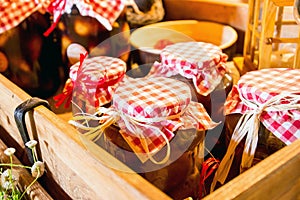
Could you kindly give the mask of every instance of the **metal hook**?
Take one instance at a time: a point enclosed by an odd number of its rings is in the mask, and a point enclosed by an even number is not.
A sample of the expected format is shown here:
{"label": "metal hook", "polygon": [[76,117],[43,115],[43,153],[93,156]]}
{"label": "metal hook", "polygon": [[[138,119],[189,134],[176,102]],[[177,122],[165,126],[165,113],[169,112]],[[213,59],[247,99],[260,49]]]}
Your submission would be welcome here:
{"label": "metal hook", "polygon": [[25,146],[28,158],[31,164],[34,164],[34,161],[32,151],[25,145],[30,139],[26,126],[25,120],[25,116],[27,112],[33,110],[34,108],[39,106],[42,105],[51,110],[50,106],[48,102],[48,101],[35,97],[34,97],[25,101],[18,106],[17,107],[14,112],[14,116],[17,127],[20,133]]}

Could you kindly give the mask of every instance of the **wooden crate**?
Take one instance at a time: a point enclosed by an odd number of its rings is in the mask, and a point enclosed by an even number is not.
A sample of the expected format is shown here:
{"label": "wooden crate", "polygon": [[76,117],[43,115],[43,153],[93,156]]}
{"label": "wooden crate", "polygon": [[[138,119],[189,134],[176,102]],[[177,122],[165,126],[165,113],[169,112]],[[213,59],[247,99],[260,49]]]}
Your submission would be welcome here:
{"label": "wooden crate", "polygon": [[[26,119],[31,137],[39,141],[40,158],[45,162],[47,171],[45,181],[49,181],[49,185],[45,184],[45,189],[49,190],[55,199],[134,199],[170,199],[170,198],[137,174],[133,172],[123,172],[112,169],[103,164],[103,160],[117,162],[115,159],[104,151],[96,158],[85,148],[75,129],[55,114],[43,106],[39,106],[27,115]],[[277,152],[220,188],[203,199],[277,199],[281,198],[288,199],[300,199],[300,140],[299,140]],[[3,137],[7,138],[11,137],[22,149],[24,145],[14,121],[14,109],[21,103],[30,98],[30,96],[0,74],[0,89],[1,93],[0,98],[0,125],[10,134]],[[52,189],[54,183],[58,189]]]}

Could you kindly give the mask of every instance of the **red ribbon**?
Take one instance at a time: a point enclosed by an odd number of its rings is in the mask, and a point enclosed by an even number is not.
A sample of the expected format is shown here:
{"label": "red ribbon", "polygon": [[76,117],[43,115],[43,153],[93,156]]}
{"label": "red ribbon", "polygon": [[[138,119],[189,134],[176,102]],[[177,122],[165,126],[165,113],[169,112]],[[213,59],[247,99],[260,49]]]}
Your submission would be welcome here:
{"label": "red ribbon", "polygon": [[59,12],[59,15],[56,20],[54,20],[51,26],[45,31],[43,35],[46,37],[50,35],[50,33],[54,30],[58,23],[60,18],[62,15],[65,9],[66,4],[66,0],[57,0],[59,1],[55,1],[51,2],[51,3],[47,9],[48,12],[53,13],[57,11]]}
{"label": "red ribbon", "polygon": [[[66,82],[62,93],[55,96],[54,95],[53,99],[58,102],[55,105],[56,108],[60,107],[66,100],[65,106],[63,107],[67,108],[70,106],[72,97],[72,94],[74,87],[75,84],[74,81],[69,78]],[[84,53],[86,54],[80,54],[80,64],[78,68],[77,75],[77,77],[80,73],[82,68],[83,63],[85,59],[88,55],[88,52]]]}
{"label": "red ribbon", "polygon": [[205,188],[205,182],[212,174],[212,173],[216,171],[219,166],[220,161],[218,159],[214,158],[208,158],[207,160],[202,163],[202,167],[200,177],[200,188],[199,193],[200,199],[203,195],[203,188],[205,193],[206,193]]}
{"label": "red ribbon", "polygon": [[[72,98],[72,93],[75,87],[77,92],[82,93],[80,92],[85,93],[80,89],[81,88],[76,86],[76,80],[72,80],[69,78],[66,82],[62,93],[58,95],[56,95],[53,99],[58,102],[54,106],[58,108],[60,106],[66,101],[64,108],[68,108],[70,106]],[[125,74],[126,73],[122,73],[117,79],[115,79],[108,81],[108,77],[106,75],[100,80],[97,83],[95,95],[95,98],[98,99],[103,92],[101,91],[105,91],[107,96],[106,97],[107,99],[111,99],[112,95],[110,91],[109,92],[109,87],[114,85],[120,82],[123,78]],[[83,73],[81,73],[83,63],[86,58],[88,54],[87,52],[84,54],[80,54],[80,64],[77,71],[77,80],[80,80],[80,78]],[[94,102],[90,102],[97,107],[101,106],[98,101],[94,101],[93,99],[87,99],[88,101],[92,101]]]}

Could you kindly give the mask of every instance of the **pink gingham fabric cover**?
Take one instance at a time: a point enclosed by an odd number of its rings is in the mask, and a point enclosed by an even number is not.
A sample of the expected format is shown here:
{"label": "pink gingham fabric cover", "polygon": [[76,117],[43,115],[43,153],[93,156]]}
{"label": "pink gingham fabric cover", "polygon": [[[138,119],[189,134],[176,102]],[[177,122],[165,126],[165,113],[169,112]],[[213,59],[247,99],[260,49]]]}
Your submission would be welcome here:
{"label": "pink gingham fabric cover", "polygon": [[62,0],[2,0],[0,4],[0,34],[16,26],[24,20],[33,13],[37,11],[46,11],[52,14],[54,19],[54,22],[58,22],[60,16],[64,13],[70,13],[71,9],[74,4],[76,5],[79,11],[82,16],[89,16],[95,18],[105,27],[109,30],[113,29],[111,25],[112,25],[119,16],[123,9],[126,3],[126,0]]}
{"label": "pink gingham fabric cover", "polygon": [[[147,141],[147,146],[150,153],[157,153],[166,143],[161,134],[163,133],[170,141],[174,136],[174,131],[181,129],[185,129],[194,128],[198,130],[205,130],[213,128],[216,124],[211,119],[204,108],[202,104],[191,101],[191,92],[188,85],[180,81],[175,81],[173,79],[162,77],[153,77],[151,78],[146,78],[128,79],[122,82],[113,95],[113,100],[112,107],[123,114],[121,116],[127,116],[135,122],[140,122],[138,123],[124,123],[129,119],[126,117],[125,122],[122,117],[117,121],[122,136],[136,154],[140,155],[146,153],[146,152],[137,133],[140,132]],[[176,115],[180,115],[173,119],[168,119],[168,117]],[[146,124],[150,126],[142,126],[139,124]],[[161,131],[157,131],[154,127],[158,128]]]}
{"label": "pink gingham fabric cover", "polygon": [[205,96],[214,90],[216,86],[220,83],[226,71],[226,62],[228,58],[227,54],[222,53],[222,50],[217,46],[210,43],[200,42],[180,42],[165,47],[160,54],[161,62],[155,62],[150,71],[148,76],[163,76],[168,77],[179,74],[184,77],[188,79],[192,79],[196,90],[200,94]]}
{"label": "pink gingham fabric cover", "polygon": [[[225,105],[225,109],[226,115],[234,113],[239,113],[243,114],[251,109],[240,100],[240,95],[247,100],[256,104],[260,105],[277,95],[284,93],[288,93],[300,95],[300,69],[276,68],[271,68],[269,69],[264,69],[249,72],[242,76],[238,82],[238,84],[234,86],[227,99]],[[300,110],[298,106],[298,109],[277,111],[262,112],[260,119],[264,126],[287,145],[300,138]],[[286,99],[282,99],[281,103],[285,103]]]}
{"label": "pink gingham fabric cover", "polygon": [[62,100],[73,97],[73,101],[80,100],[85,101],[91,106],[95,108],[106,104],[111,102],[115,89],[122,80],[125,74],[126,70],[126,63],[122,60],[118,58],[111,57],[105,56],[98,56],[96,57],[88,58],[84,59],[82,64],[80,67],[80,62],[78,62],[72,66],[71,66],[69,74],[70,78],[66,83],[63,92],[60,96],[65,96],[56,99],[62,99]]}

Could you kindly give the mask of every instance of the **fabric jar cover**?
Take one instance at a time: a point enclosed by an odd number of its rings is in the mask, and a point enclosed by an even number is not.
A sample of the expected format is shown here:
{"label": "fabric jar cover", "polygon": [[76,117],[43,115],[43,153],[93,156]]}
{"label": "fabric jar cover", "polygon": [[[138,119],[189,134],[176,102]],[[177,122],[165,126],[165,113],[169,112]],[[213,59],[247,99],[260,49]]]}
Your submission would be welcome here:
{"label": "fabric jar cover", "polygon": [[5,2],[1,1],[0,8],[0,16],[1,20],[0,25],[0,34],[16,26],[33,13],[37,11],[48,12],[53,15],[54,24],[45,33],[46,37],[55,27],[60,18],[63,13],[70,13],[73,5],[76,5],[79,11],[82,16],[89,16],[95,18],[105,27],[109,30],[112,30],[112,25],[118,17],[124,8],[126,4],[126,0],[95,0],[91,1],[87,0],[28,0],[16,0],[12,1],[8,0],[3,0]]}
{"label": "fabric jar cover", "polygon": [[[165,163],[168,159],[170,151],[169,142],[174,136],[175,130],[183,130],[193,128],[199,130],[206,130],[214,127],[218,124],[213,122],[202,105],[203,104],[191,101],[191,92],[189,86],[183,82],[168,78],[162,77],[155,77],[145,78],[128,79],[120,84],[113,95],[112,107],[108,108],[100,107],[97,114],[100,125],[95,128],[91,128],[90,132],[84,133],[93,141],[101,135],[105,128],[115,123],[119,126],[121,135],[141,161],[146,162],[149,158],[153,163],[160,164]],[[160,161],[156,161],[153,157],[158,151],[162,149],[167,144],[167,154],[165,158]],[[78,125],[77,120],[83,120],[80,116],[74,116],[69,122],[74,125]]]}
{"label": "fabric jar cover", "polygon": [[115,90],[118,85],[122,80],[125,74],[126,70],[126,63],[122,60],[118,58],[111,57],[105,56],[96,56],[98,57],[87,58],[85,59],[82,57],[80,62],[78,62],[72,66],[71,66],[69,74],[70,78],[66,82],[62,93],[54,97],[57,102],[55,107],[58,107],[66,100],[65,108],[70,105],[72,97],[78,100],[85,101],[93,110],[108,103],[112,100],[112,96]]}
{"label": "fabric jar cover", "polygon": [[222,53],[222,50],[217,46],[210,43],[200,42],[181,42],[166,46],[162,51],[160,55],[161,59],[161,63],[155,62],[150,71],[148,76],[161,76],[170,77],[179,74],[184,77],[188,79],[192,79],[196,90],[200,94],[206,96],[212,92],[215,88],[221,81],[226,71],[226,67],[225,64],[228,58],[226,54]]}
{"label": "fabric jar cover", "polygon": [[257,145],[258,137],[258,130],[261,122],[264,126],[278,138],[287,145],[300,138],[300,69],[278,68],[268,68],[249,72],[242,76],[238,82],[238,84],[234,86],[227,99],[225,105],[225,114],[227,115],[235,113],[240,113],[242,116],[235,128],[228,148],[226,154],[221,162],[215,177],[213,188],[216,182],[219,181],[223,184],[224,183],[231,166],[235,149],[241,140],[246,137],[245,145],[242,159],[241,168],[247,168],[251,167]]}

